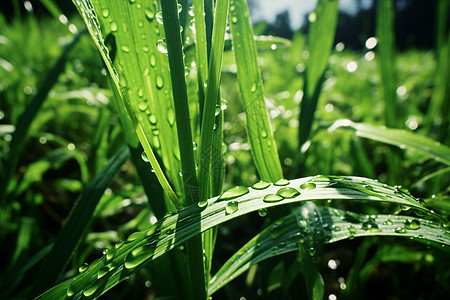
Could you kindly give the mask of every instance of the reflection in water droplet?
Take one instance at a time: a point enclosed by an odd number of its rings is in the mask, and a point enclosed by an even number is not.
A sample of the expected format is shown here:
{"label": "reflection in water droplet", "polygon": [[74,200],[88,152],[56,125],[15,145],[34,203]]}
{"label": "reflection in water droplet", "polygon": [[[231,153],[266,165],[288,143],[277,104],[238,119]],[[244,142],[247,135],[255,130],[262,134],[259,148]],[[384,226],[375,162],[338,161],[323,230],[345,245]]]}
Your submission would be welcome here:
{"label": "reflection in water droplet", "polygon": [[404,223],[405,225],[403,226],[407,229],[416,230],[420,228],[420,222],[418,220],[412,219],[407,219]]}
{"label": "reflection in water droplet", "polygon": [[146,162],[149,162],[149,160],[145,151],[143,151],[141,155],[141,159]]}
{"label": "reflection in water droplet", "polygon": [[148,21],[152,21],[153,20],[155,15],[153,14],[151,10],[147,9],[145,11],[145,15]]}
{"label": "reflection in water droplet", "polygon": [[316,251],[314,247],[310,247],[308,250],[308,254],[311,256],[314,256],[316,253]]}
{"label": "reflection in water droplet", "polygon": [[208,206],[208,201],[206,200],[202,200],[197,203],[198,207],[202,208],[206,208],[207,204]]}
{"label": "reflection in water droplet", "polygon": [[235,213],[238,209],[238,201],[231,201],[226,204],[226,214],[231,214]]}
{"label": "reflection in water droplet", "polygon": [[285,179],[280,179],[274,183],[274,185],[279,186],[284,186],[289,184],[289,180]]}
{"label": "reflection in water droplet", "polygon": [[231,19],[232,23],[235,23],[235,25],[238,21],[237,17],[233,16]]}
{"label": "reflection in water droplet", "polygon": [[126,53],[129,53],[130,51],[130,49],[126,46],[125,45],[121,47],[122,51]]}
{"label": "reflection in water droplet", "polygon": [[108,9],[103,9],[102,14],[103,17],[106,18],[108,17],[110,12],[109,11]]}
{"label": "reflection in water droplet", "polygon": [[259,216],[264,217],[267,215],[267,209],[263,208],[261,209],[259,209],[258,212]]}
{"label": "reflection in water droplet", "polygon": [[155,15],[156,21],[161,24],[163,24],[163,21],[162,12],[160,9]]}
{"label": "reflection in water droplet", "polygon": [[264,181],[260,180],[262,181],[259,181],[253,184],[252,187],[253,189],[260,190],[264,189],[270,186],[270,183],[268,183]]}
{"label": "reflection in water droplet", "polygon": [[86,271],[88,269],[89,265],[86,263],[82,264],[79,268],[79,272],[82,273]]}
{"label": "reflection in water droplet", "polygon": [[138,104],[138,109],[143,112],[145,112],[147,110],[148,106],[145,102],[142,102]]}
{"label": "reflection in water droplet", "polygon": [[286,199],[292,198],[296,197],[300,195],[300,192],[297,190],[293,188],[289,187],[285,187],[278,190],[276,194],[281,196]]}
{"label": "reflection in water droplet", "polygon": [[218,116],[220,114],[221,110],[220,106],[218,105],[216,105],[215,112],[215,116]]}
{"label": "reflection in water droplet", "polygon": [[316,184],[312,183],[313,182],[310,182],[302,184],[301,183],[300,188],[306,190],[311,190],[316,188]]}
{"label": "reflection in water droplet", "polygon": [[151,54],[150,59],[150,65],[153,67],[155,67],[156,63],[156,56],[153,54]]}
{"label": "reflection in water droplet", "polygon": [[246,194],[250,192],[249,191],[247,187],[241,186],[236,186],[224,192],[219,198],[221,200],[226,200],[233,199]]}
{"label": "reflection in water droplet", "polygon": [[406,233],[407,232],[405,228],[398,226],[400,227],[395,228],[394,232],[395,231],[397,233]]}
{"label": "reflection in water droplet", "polygon": [[108,266],[104,266],[100,268],[100,269],[97,273],[97,279],[99,279],[103,277],[110,271],[110,267]]}
{"label": "reflection in water droplet", "polygon": [[158,51],[160,51],[162,53],[167,54],[168,52],[167,45],[165,39],[159,39],[157,42],[157,47]]}
{"label": "reflection in water droplet", "polygon": [[181,13],[182,9],[182,6],[179,2],[177,5],[178,13]]}
{"label": "reflection in water droplet", "polygon": [[256,86],[257,87],[256,83],[253,83],[250,90],[253,94],[256,90]]}
{"label": "reflection in water droplet", "polygon": [[389,220],[387,220],[383,223],[386,225],[393,225],[393,222],[392,221],[388,219]]}
{"label": "reflection in water droplet", "polygon": [[198,146],[196,142],[194,140],[193,145],[193,149],[194,151],[197,150]]}
{"label": "reflection in water droplet", "polygon": [[112,32],[116,32],[118,28],[117,25],[117,23],[115,22],[111,22],[110,27]]}
{"label": "reflection in water droplet", "polygon": [[282,196],[275,194],[270,194],[266,195],[263,199],[264,202],[268,203],[272,203],[282,201],[284,198]]}
{"label": "reflection in water droplet", "polygon": [[149,119],[149,120],[152,125],[156,125],[157,121],[156,117],[154,116],[156,115],[150,114]]}
{"label": "reflection in water droplet", "polygon": [[172,126],[173,125],[175,121],[175,117],[173,109],[169,108],[167,112],[167,119],[169,123]]}

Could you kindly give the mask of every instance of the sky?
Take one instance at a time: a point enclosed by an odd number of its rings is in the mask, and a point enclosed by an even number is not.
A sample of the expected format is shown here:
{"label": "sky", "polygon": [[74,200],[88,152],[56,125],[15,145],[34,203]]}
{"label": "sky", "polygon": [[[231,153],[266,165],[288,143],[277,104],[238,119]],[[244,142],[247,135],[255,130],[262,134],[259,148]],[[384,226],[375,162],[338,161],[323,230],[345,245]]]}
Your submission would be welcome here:
{"label": "sky", "polygon": [[[314,10],[317,0],[258,0],[256,1],[257,8],[252,13],[252,20],[256,21],[264,19],[269,22],[273,22],[277,14],[287,10],[289,11],[292,30],[296,30],[301,26],[304,19],[303,17],[305,14]],[[355,13],[355,4],[356,0],[339,0],[339,6],[340,8],[350,13]],[[371,0],[363,0],[362,3],[365,6],[370,5]]]}

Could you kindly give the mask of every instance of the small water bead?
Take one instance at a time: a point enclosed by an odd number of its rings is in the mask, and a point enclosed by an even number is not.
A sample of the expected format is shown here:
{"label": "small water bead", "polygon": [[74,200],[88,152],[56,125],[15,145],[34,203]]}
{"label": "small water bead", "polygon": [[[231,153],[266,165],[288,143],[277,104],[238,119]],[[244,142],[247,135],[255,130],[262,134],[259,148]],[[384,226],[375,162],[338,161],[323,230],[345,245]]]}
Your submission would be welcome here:
{"label": "small water bead", "polygon": [[350,234],[353,235],[357,233],[357,231],[356,227],[355,227],[352,225],[348,225],[347,228]]}
{"label": "small water bead", "polygon": [[264,130],[261,131],[261,136],[264,138],[268,137],[267,136],[267,132]]}
{"label": "small water bead", "polygon": [[223,110],[227,109],[228,103],[228,101],[224,99],[222,99],[220,105],[221,110]]}
{"label": "small water bead", "polygon": [[250,90],[253,94],[256,90],[256,86],[257,87],[256,83],[253,83],[251,86]]}
{"label": "small water bead", "polygon": [[145,112],[147,110],[148,106],[145,102],[142,102],[138,104],[138,109],[143,112]]}
{"label": "small water bead", "polygon": [[193,149],[194,151],[197,150],[198,146],[196,142],[194,140],[193,145]]}
{"label": "small water bead", "polygon": [[206,200],[202,200],[198,202],[197,205],[199,208],[203,208],[202,209],[207,207],[208,203],[208,201]]}
{"label": "small water bead", "polygon": [[246,194],[249,193],[249,189],[247,187],[243,186],[236,186],[224,192],[219,198],[221,200],[226,200],[233,199]]}
{"label": "small water bead", "polygon": [[300,188],[306,190],[311,190],[316,188],[316,184],[311,182],[309,182],[307,183],[302,184],[301,183]]}
{"label": "small water bead", "polygon": [[155,16],[154,12],[153,14],[151,10],[147,8],[146,10],[145,8],[145,15],[148,21],[151,21],[149,22],[153,21],[153,20]]}
{"label": "small water bead", "polygon": [[237,17],[233,16],[231,19],[232,23],[236,24],[238,21]]}
{"label": "small water bead", "polygon": [[157,47],[158,51],[160,51],[162,53],[167,54],[168,52],[167,45],[165,39],[159,39],[157,42]]}
{"label": "small water bead", "polygon": [[404,223],[404,227],[407,229],[416,230],[420,228],[420,222],[418,220],[412,219],[407,219]]}
{"label": "small water bead", "polygon": [[80,272],[78,273],[82,273],[84,272],[88,269],[89,265],[86,263],[85,263],[81,265],[78,270]]}
{"label": "small water bead", "polygon": [[231,201],[227,203],[225,208],[226,212],[226,214],[231,214],[235,213],[238,209],[238,201]]}
{"label": "small water bead", "polygon": [[149,122],[153,125],[156,125],[157,124],[157,120],[155,115],[154,114],[150,114],[149,118]]}
{"label": "small water bead", "polygon": [[112,32],[116,32],[118,29],[117,23],[115,22],[111,22],[110,27],[110,28]]}
{"label": "small water bead", "polygon": [[393,225],[393,222],[392,221],[388,219],[389,220],[387,220],[383,223],[386,225],[391,225],[389,226]]}
{"label": "small water bead", "polygon": [[274,184],[274,185],[279,186],[284,186],[289,184],[290,183],[289,180],[285,179],[281,179],[277,180]]}
{"label": "small water bead", "polygon": [[308,254],[311,256],[314,256],[316,253],[316,249],[314,247],[310,247],[308,250]]}
{"label": "small water bead", "polygon": [[220,106],[218,105],[216,105],[215,112],[215,116],[218,116],[220,114],[221,110]]}
{"label": "small water bead", "polygon": [[190,74],[190,70],[189,67],[185,66],[184,69],[185,70],[184,75],[187,76]]}
{"label": "small water bead", "polygon": [[83,290],[82,292],[85,297],[87,297],[91,296],[96,292],[100,285],[100,282],[98,281],[94,281],[91,285],[84,289]]}
{"label": "small water bead", "polygon": [[270,194],[266,195],[263,199],[264,202],[268,203],[272,203],[282,201],[284,198],[282,196],[275,194]]}
{"label": "small water bead", "polygon": [[155,17],[156,21],[160,24],[163,25],[163,21],[162,10],[158,10],[160,11],[156,12]]}
{"label": "small water bead", "polygon": [[164,84],[164,80],[162,76],[161,75],[157,75],[156,78],[156,87],[159,89],[163,88]]}
{"label": "small water bead", "polygon": [[140,237],[141,237],[142,233],[140,232],[136,232],[134,233],[133,233],[129,236],[125,242],[125,244],[128,244],[136,240]]}
{"label": "small water bead", "polygon": [[124,244],[124,241],[120,241],[116,243],[115,244],[114,246],[116,249],[120,247]]}
{"label": "small water bead", "polygon": [[399,233],[405,233],[407,232],[405,228],[399,226],[399,227],[396,228],[395,227],[394,232]]}
{"label": "small water bead", "polygon": [[110,249],[108,252],[107,250],[106,257],[105,255],[107,261],[109,261],[114,258],[116,251],[116,250],[117,249],[114,248]]}
{"label": "small water bead", "polygon": [[150,59],[150,65],[153,67],[155,67],[156,63],[156,56],[153,54],[151,54]]}
{"label": "small water bead", "polygon": [[111,268],[108,266],[104,266],[102,267],[101,267],[99,271],[97,273],[97,279],[99,279],[105,276],[112,268],[111,266]]}
{"label": "small water bead", "polygon": [[261,180],[261,181],[256,182],[251,186],[252,188],[257,190],[261,190],[265,189],[270,186],[270,183],[268,183],[264,181]]}
{"label": "small water bead", "polygon": [[104,250],[103,248],[102,254],[104,255],[108,253],[109,249],[105,248]]}
{"label": "small water bead", "polygon": [[178,13],[181,13],[182,9],[182,6],[179,2],[177,5]]}
{"label": "small water bead", "polygon": [[267,209],[263,208],[258,210],[258,214],[260,217],[264,217],[266,216],[268,212],[267,213]]}
{"label": "small water bead", "polygon": [[144,150],[141,154],[141,159],[146,162],[149,162],[149,160],[145,151]]}
{"label": "small water bead", "polygon": [[297,190],[293,188],[289,187],[285,187],[278,190],[276,194],[281,196],[286,199],[292,198],[296,197],[300,195],[300,192]]}
{"label": "small water bead", "polygon": [[129,0],[130,3],[133,4],[137,1],[135,0]]}
{"label": "small water bead", "polygon": [[103,9],[102,14],[103,17],[106,18],[108,17],[110,12],[109,11],[108,9]]}
{"label": "small water bead", "polygon": [[175,117],[174,110],[170,108],[169,109],[167,112],[167,119],[169,123],[172,126],[173,125],[175,121]]}

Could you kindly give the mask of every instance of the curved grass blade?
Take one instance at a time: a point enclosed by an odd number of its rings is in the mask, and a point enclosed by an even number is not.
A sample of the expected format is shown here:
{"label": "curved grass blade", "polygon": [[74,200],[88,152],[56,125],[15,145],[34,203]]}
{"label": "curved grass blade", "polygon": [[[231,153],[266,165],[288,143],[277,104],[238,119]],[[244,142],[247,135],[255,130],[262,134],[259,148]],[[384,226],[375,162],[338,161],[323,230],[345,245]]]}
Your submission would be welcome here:
{"label": "curved grass blade", "polygon": [[405,130],[388,128],[384,127],[376,126],[364,123],[355,123],[349,120],[343,119],[335,122],[329,129],[329,132],[341,127],[352,129],[356,131],[356,135],[362,137],[399,147],[403,149],[407,148],[416,150],[428,157],[430,157],[438,161],[447,165],[450,165],[450,147],[442,144],[427,137],[416,134]]}
{"label": "curved grass blade", "polygon": [[37,295],[52,285],[62,273],[88,224],[97,204],[102,196],[105,190],[121,167],[129,157],[128,147],[124,146],[119,150],[90,182],[73,208],[64,226],[56,239],[49,255],[42,265],[34,283],[33,294]]}
{"label": "curved grass blade", "polygon": [[257,62],[257,55],[253,31],[250,20],[247,4],[245,0],[230,0],[230,14],[229,19],[235,58],[237,69],[237,76],[246,117],[246,128],[251,147],[252,155],[261,180],[274,181],[284,177],[278,155],[276,144],[273,135],[267,110],[265,105],[261,77]]}
{"label": "curved grass blade", "polygon": [[299,121],[299,149],[305,143],[309,136],[314,118],[314,114],[318,101],[325,72],[331,52],[334,40],[336,26],[338,13],[338,1],[319,0],[317,4],[315,12],[311,13],[309,19],[311,23],[308,36],[309,57],[306,63],[305,74],[304,94],[302,100]]}
{"label": "curved grass blade", "polygon": [[[222,223],[248,213],[280,205],[305,201],[324,199],[340,199],[348,201],[358,201],[387,202],[412,208],[430,214],[434,214],[422,205],[405,190],[398,191],[394,188],[369,179],[357,177],[317,176],[283,182],[284,186],[270,185],[262,190],[243,187],[234,188],[217,197],[211,199],[198,205],[193,205],[176,213],[172,213],[144,231],[133,233],[125,242],[119,243],[102,257],[91,264],[88,269],[79,274],[74,278],[60,284],[38,297],[38,299],[51,299],[69,297],[76,300],[85,297],[95,299],[141,268],[146,263],[157,258],[196,235]],[[420,219],[421,224],[432,224],[437,231],[423,235],[424,239],[444,245],[450,245],[450,233],[439,225],[430,221]],[[342,220],[340,214],[333,217],[333,224],[363,223],[364,221],[353,215],[344,214]],[[346,227],[340,227],[333,232],[330,242],[341,240],[349,237],[349,232]],[[385,231],[378,232],[361,230],[357,229],[354,236],[377,235],[397,235],[397,232]],[[416,236],[417,230],[407,231],[403,236],[410,234]],[[341,183],[340,187],[332,187],[335,182]],[[277,194],[285,197],[273,197]],[[368,190],[377,194],[368,193]],[[360,186],[359,190],[354,188]]]}
{"label": "curved grass blade", "polygon": [[[325,243],[331,243],[346,239],[352,239],[356,237],[377,236],[391,236],[409,238],[441,248],[441,244],[450,245],[450,233],[438,223],[408,216],[390,215],[378,215],[369,217],[365,215],[327,207],[319,207],[318,209],[323,225]],[[313,226],[314,217],[304,218],[296,212],[275,222],[253,238],[233,255],[220,269],[211,280],[209,294],[211,295],[247,270],[252,266],[266,259],[286,253],[298,250],[298,243],[305,245],[306,249],[311,249],[310,240],[310,233],[315,233]],[[449,247],[445,247],[445,251],[450,251]],[[309,254],[316,255],[316,250]],[[443,229],[447,232],[443,236]]]}

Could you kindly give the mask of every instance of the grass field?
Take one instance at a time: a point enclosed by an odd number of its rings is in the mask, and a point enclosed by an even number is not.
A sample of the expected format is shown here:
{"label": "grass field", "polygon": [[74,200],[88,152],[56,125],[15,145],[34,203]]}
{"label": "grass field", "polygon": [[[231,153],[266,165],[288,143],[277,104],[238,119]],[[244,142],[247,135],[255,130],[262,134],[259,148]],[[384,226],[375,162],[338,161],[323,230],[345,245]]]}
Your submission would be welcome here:
{"label": "grass field", "polygon": [[368,36],[364,51],[356,51],[334,42],[338,1],[318,1],[307,36],[297,31],[292,40],[253,34],[245,0],[216,0],[215,12],[210,1],[167,1],[162,2],[85,0],[74,1],[80,13],[65,20],[52,1],[42,1],[54,17],[38,17],[32,13],[18,13],[10,23],[0,14],[0,245],[0,299],[78,299],[85,298],[120,299],[325,299],[347,298],[436,299],[449,295],[450,205],[450,127],[448,2],[437,1],[435,48],[397,51],[393,42],[394,11],[390,0],[377,1],[376,38]]}

